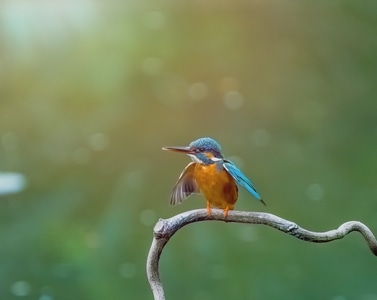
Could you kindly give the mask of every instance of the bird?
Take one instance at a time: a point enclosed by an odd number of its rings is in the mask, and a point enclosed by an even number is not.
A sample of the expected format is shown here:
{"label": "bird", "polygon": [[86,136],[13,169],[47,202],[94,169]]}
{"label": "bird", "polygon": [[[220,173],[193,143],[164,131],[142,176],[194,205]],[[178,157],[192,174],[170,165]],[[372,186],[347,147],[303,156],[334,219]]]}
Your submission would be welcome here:
{"label": "bird", "polygon": [[221,147],[219,143],[210,137],[204,137],[193,141],[187,146],[174,146],[162,147],[163,150],[183,153],[189,156],[192,160],[181,173],[172,191],[170,201],[170,205],[177,205],[182,203],[186,199],[193,194],[203,194],[206,199],[207,207],[206,206],[208,217],[211,213],[211,206],[222,209],[225,219],[228,215],[228,211],[233,210],[238,197],[238,185],[242,186],[255,198],[266,205],[262,198],[252,183],[240,169],[233,163],[229,160],[225,159],[221,152]]}

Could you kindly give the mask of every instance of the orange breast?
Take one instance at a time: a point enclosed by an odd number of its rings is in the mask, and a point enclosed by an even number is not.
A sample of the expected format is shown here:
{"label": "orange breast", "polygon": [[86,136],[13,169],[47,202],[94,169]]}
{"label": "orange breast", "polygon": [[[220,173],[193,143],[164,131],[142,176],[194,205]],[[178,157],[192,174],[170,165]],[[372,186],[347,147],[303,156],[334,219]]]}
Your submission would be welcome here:
{"label": "orange breast", "polygon": [[233,178],[223,169],[219,170],[216,164],[206,165],[196,164],[195,171],[195,177],[200,190],[203,194],[212,207],[213,206],[224,209],[228,207],[230,209],[234,209],[234,205],[237,200],[238,194],[238,189],[236,184]]}

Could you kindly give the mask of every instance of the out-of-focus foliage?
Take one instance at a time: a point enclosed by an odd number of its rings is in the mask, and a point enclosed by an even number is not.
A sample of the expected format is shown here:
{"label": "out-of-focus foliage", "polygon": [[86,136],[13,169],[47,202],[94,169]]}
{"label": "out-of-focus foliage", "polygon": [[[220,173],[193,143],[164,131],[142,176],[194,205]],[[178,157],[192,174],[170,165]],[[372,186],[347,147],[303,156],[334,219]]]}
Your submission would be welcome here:
{"label": "out-of-focus foliage", "polygon": [[[78,299],[83,300],[152,299],[145,273],[145,262],[155,222],[188,209],[204,207],[204,199],[196,196],[178,207],[168,206],[169,193],[180,172],[189,161],[187,157],[161,151],[162,146],[187,144],[198,137],[212,136],[222,144],[224,154],[236,162],[253,181],[269,206],[265,207],[241,191],[237,210],[264,210],[294,221],[306,228],[319,231],[331,229],[348,220],[362,220],[377,234],[377,104],[377,1],[204,1],[37,1],[3,0],[0,6],[0,172],[20,172],[27,179],[27,187],[20,194],[0,195],[0,299]],[[302,242],[265,227],[207,222],[186,227],[169,242],[161,258],[161,272],[168,299],[288,299],[377,300],[376,272],[377,261],[360,237],[352,235],[341,241],[321,245]]]}

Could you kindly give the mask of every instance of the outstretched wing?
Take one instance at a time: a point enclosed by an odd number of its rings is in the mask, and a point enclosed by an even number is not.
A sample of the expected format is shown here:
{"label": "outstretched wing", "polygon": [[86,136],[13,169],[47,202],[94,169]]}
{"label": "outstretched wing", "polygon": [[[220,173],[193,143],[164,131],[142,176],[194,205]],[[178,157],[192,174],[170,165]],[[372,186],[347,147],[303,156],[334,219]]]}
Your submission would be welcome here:
{"label": "outstretched wing", "polygon": [[232,162],[225,160],[224,161],[223,166],[228,173],[234,178],[237,183],[243,187],[251,194],[257,199],[261,201],[264,205],[265,203],[251,182],[242,172],[242,171],[237,168]]}
{"label": "outstretched wing", "polygon": [[199,189],[195,179],[194,176],[195,162],[190,162],[192,163],[188,164],[181,174],[173,189],[171,196],[170,204],[172,205],[176,205],[181,203],[186,199],[193,193],[199,193]]}

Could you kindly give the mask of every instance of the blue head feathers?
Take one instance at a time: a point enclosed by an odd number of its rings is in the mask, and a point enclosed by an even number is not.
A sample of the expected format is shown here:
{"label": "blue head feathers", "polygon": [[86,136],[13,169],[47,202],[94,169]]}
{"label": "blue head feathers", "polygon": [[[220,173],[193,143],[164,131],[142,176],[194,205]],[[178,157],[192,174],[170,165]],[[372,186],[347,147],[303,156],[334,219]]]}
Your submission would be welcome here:
{"label": "blue head feathers", "polygon": [[207,137],[203,137],[205,138],[200,138],[190,143],[189,147],[196,150],[194,151],[198,153],[208,152],[212,153],[216,158],[223,158],[222,154],[221,153],[221,146],[214,139]]}

